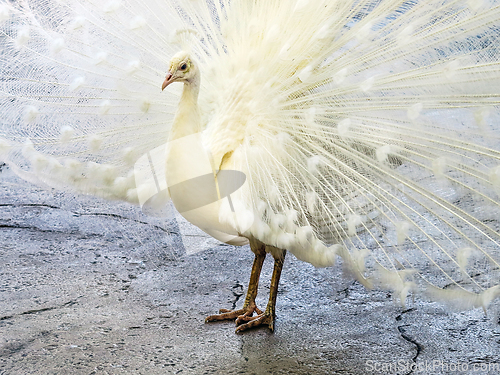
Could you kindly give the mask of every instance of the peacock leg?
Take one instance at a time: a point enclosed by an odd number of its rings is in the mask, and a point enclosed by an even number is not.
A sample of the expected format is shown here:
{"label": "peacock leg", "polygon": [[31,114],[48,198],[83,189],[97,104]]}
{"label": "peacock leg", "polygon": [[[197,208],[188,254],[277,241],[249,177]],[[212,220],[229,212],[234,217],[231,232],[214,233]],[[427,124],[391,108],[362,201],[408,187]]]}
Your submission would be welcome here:
{"label": "peacock leg", "polygon": [[233,320],[242,316],[252,316],[255,311],[258,314],[262,314],[261,310],[257,308],[255,301],[256,296],[257,296],[259,280],[263,264],[266,256],[265,245],[260,242],[254,241],[250,242],[251,249],[255,255],[250,278],[247,294],[242,309],[236,310],[220,309],[219,314],[208,316],[204,322],[208,322],[224,320]]}
{"label": "peacock leg", "polygon": [[271,280],[269,300],[266,309],[264,313],[259,313],[255,316],[248,315],[244,315],[237,318],[236,323],[238,326],[236,330],[237,333],[255,327],[263,325],[267,325],[272,332],[274,330],[275,310],[279,282],[283,266],[286,253],[286,250],[280,250],[274,248],[272,252],[275,261],[273,273]]}

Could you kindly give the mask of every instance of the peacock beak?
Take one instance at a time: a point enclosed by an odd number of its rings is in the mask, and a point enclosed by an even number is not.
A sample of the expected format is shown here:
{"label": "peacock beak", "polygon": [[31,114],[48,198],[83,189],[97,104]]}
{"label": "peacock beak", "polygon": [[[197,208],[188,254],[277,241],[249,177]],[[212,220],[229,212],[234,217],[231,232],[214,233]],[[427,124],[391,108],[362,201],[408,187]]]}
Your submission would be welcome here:
{"label": "peacock beak", "polygon": [[162,91],[170,84],[174,81],[172,73],[168,72],[167,76],[166,76],[165,80],[162,85]]}

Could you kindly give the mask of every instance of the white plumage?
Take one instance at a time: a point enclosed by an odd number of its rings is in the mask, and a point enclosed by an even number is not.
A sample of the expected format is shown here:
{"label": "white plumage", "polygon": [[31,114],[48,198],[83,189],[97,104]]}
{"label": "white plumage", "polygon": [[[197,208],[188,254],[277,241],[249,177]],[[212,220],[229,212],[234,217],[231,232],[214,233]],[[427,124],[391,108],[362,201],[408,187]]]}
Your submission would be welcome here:
{"label": "white plumage", "polygon": [[[125,1],[43,0],[0,3],[1,83],[0,156],[15,172],[29,181],[142,205],[144,209],[161,210],[170,198],[185,218],[219,240],[240,246],[249,242],[256,255],[248,297],[237,323],[251,322],[241,329],[273,321],[275,297],[272,287],[269,308],[263,313],[253,307],[264,246],[276,259],[274,282],[276,290],[285,250],[318,267],[331,266],[339,255],[347,271],[365,286],[389,289],[404,303],[409,293],[451,301],[464,308],[486,306],[499,295],[500,99],[500,4],[496,1],[303,0]],[[208,320],[238,317],[227,311]],[[166,73],[165,90],[159,90]]]}

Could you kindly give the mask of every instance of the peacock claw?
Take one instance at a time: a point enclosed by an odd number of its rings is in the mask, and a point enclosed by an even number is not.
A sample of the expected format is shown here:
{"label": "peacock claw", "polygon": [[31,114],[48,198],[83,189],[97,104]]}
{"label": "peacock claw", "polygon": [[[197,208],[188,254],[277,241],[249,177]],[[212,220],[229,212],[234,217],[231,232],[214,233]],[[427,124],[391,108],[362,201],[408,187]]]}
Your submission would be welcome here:
{"label": "peacock claw", "polygon": [[265,325],[269,325],[268,326],[272,333],[274,330],[274,318],[271,314],[267,313],[262,313],[255,316],[242,316],[237,318],[236,323],[238,326],[235,331],[237,333],[253,328]]}
{"label": "peacock claw", "polygon": [[247,307],[243,307],[242,309],[236,310],[220,309],[218,314],[213,315],[209,316],[205,319],[205,323],[216,321],[229,320],[237,320],[243,317],[251,317],[255,311],[259,315],[263,313],[254,303],[250,303]]}

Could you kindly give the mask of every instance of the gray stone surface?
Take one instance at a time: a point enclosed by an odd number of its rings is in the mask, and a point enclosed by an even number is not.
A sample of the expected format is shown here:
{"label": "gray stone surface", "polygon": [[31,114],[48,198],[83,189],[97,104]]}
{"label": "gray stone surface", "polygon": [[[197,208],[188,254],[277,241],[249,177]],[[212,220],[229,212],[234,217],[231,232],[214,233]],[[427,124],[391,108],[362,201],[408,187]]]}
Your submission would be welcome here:
{"label": "gray stone surface", "polygon": [[[129,206],[90,199],[73,199],[68,195],[43,190],[19,180],[4,166],[0,174],[0,374],[359,374],[459,374],[500,374],[500,334],[499,317],[493,313],[486,317],[481,310],[456,313],[445,312],[438,304],[416,301],[404,312],[387,293],[366,290],[357,283],[342,277],[340,268],[318,269],[287,255],[277,306],[278,316],[274,335],[263,329],[235,335],[233,322],[204,324],[204,317],[222,308],[241,306],[253,257],[248,247],[238,248],[218,244],[184,223],[166,223],[145,217]],[[272,263],[268,258],[261,279],[258,302],[262,308],[267,301]]]}

